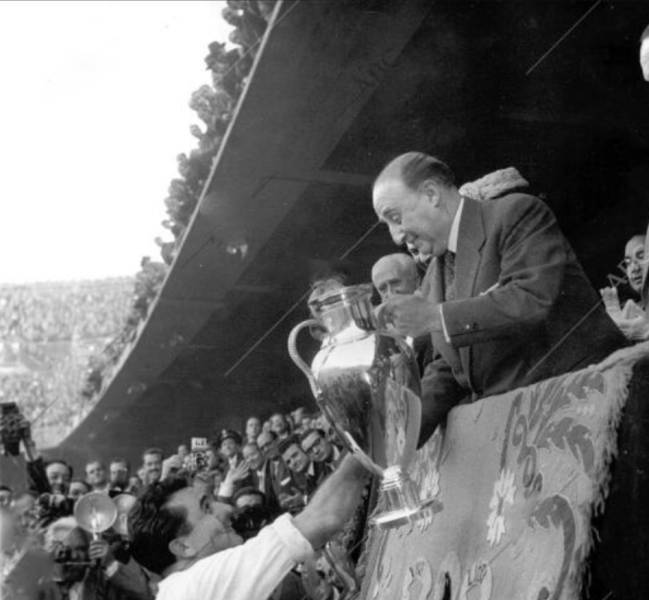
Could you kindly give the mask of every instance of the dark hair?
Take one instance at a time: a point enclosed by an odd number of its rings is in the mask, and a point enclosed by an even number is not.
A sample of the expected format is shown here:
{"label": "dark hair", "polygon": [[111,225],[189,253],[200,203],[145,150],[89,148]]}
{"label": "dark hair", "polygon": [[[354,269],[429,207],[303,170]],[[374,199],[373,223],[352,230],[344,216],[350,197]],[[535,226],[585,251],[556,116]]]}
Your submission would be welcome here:
{"label": "dark hair", "polygon": [[282,454],[292,445],[297,445],[301,451],[300,440],[297,435],[290,435],[290,436],[280,441],[278,445],[279,453]]}
{"label": "dark hair", "polygon": [[326,434],[322,429],[318,428],[312,428],[303,432],[300,436],[300,442],[304,441],[308,436],[314,433],[316,433],[322,438],[326,439]]}
{"label": "dark hair", "polygon": [[8,486],[3,484],[0,484],[0,491],[7,491],[11,493],[12,493],[12,489]]}
{"label": "dark hair", "polygon": [[70,481],[70,485],[73,483],[79,483],[83,484],[88,492],[92,489],[90,485],[84,480],[79,478],[75,478]]}
{"label": "dark hair", "polygon": [[411,189],[415,190],[423,182],[429,179],[432,179],[445,186],[451,186],[455,185],[455,175],[448,165],[442,161],[430,155],[420,152],[408,152],[397,157],[387,164],[375,180],[374,187],[385,176],[398,176],[404,184]]}
{"label": "dark hair", "polygon": [[252,486],[246,486],[237,491],[232,498],[232,504],[236,505],[236,500],[242,496],[251,495],[255,495],[261,498],[263,504],[265,505],[266,501],[266,497],[264,493],[257,488]]}
{"label": "dark hair", "polygon": [[144,567],[160,575],[177,560],[169,548],[170,542],[179,536],[188,533],[190,529],[186,522],[186,515],[182,509],[170,509],[166,505],[172,495],[187,486],[186,479],[172,477],[149,485],[140,496],[129,514],[128,521],[132,539],[130,548],[133,558]]}
{"label": "dark hair", "polygon": [[145,450],[142,455],[142,459],[146,455],[154,454],[158,454],[162,458],[164,454],[162,449],[161,449],[157,447],[152,447]]}
{"label": "dark hair", "polygon": [[128,471],[129,469],[130,471],[130,464],[128,460],[122,457],[114,457],[109,461],[109,465],[111,464],[120,463],[125,465]]}
{"label": "dark hair", "polygon": [[71,465],[70,465],[65,461],[61,459],[55,459],[49,461],[45,463],[45,469],[54,464],[60,464],[66,467],[68,470],[70,478],[72,478],[73,474],[73,469]]}

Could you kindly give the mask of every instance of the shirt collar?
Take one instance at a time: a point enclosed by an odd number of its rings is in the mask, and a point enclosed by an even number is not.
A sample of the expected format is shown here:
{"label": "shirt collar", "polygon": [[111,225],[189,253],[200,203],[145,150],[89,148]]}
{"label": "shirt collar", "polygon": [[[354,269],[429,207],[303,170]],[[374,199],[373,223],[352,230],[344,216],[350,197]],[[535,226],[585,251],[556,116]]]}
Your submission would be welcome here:
{"label": "shirt collar", "polygon": [[459,232],[459,228],[461,217],[462,212],[464,204],[464,197],[461,197],[457,210],[451,225],[448,242],[448,251],[455,253],[457,253],[458,238]]}

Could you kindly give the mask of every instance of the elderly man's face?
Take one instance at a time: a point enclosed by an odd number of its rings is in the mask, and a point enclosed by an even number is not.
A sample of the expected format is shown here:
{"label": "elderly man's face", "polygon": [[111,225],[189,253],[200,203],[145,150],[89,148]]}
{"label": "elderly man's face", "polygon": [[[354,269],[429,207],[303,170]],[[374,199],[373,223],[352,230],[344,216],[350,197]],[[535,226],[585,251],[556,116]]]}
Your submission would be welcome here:
{"label": "elderly man's face", "polygon": [[263,432],[257,439],[257,445],[260,451],[265,458],[276,458],[278,455],[277,441],[270,432]]}
{"label": "elderly man's face", "polygon": [[639,293],[642,288],[643,273],[644,253],[644,238],[641,236],[635,236],[627,242],[625,249],[625,254],[624,261],[625,271],[630,285],[633,290]]}
{"label": "elderly man's face", "polygon": [[379,219],[387,224],[393,241],[400,246],[407,245],[423,255],[441,256],[447,249],[452,217],[445,208],[441,193],[441,187],[431,183],[423,184],[416,190],[411,189],[398,179],[389,178],[376,184],[373,194],[373,202],[375,211]]}
{"label": "elderly man's face", "polygon": [[262,466],[264,458],[262,454],[256,445],[250,445],[252,444],[244,446],[242,453],[244,459],[251,469],[258,469]]}
{"label": "elderly man's face", "polygon": [[71,564],[88,562],[88,540],[84,532],[77,527],[71,530],[61,529],[55,529],[50,542],[49,550],[52,557],[57,563],[54,576],[54,581],[64,581],[70,583],[77,582],[83,580],[87,570],[88,565],[78,564]]}
{"label": "elderly man's face", "polygon": [[418,284],[416,267],[412,258],[404,256],[411,263],[409,268],[400,260],[394,257],[387,257],[377,262],[372,271],[372,281],[383,302],[396,295],[407,294],[412,294],[416,291]]}
{"label": "elderly man's face", "polygon": [[64,493],[67,491],[70,481],[70,472],[68,467],[61,463],[51,463],[46,468],[46,474],[51,490],[56,493]]}
{"label": "elderly man's face", "polygon": [[302,473],[306,471],[309,465],[309,459],[302,449],[297,444],[293,444],[287,448],[281,456],[289,470],[298,473]]}
{"label": "elderly man's face", "polygon": [[243,540],[232,528],[231,523],[232,507],[214,500],[200,488],[186,487],[174,493],[166,504],[167,508],[182,511],[186,516],[184,521],[190,532],[179,537],[187,551],[189,557],[198,559],[241,544]]}

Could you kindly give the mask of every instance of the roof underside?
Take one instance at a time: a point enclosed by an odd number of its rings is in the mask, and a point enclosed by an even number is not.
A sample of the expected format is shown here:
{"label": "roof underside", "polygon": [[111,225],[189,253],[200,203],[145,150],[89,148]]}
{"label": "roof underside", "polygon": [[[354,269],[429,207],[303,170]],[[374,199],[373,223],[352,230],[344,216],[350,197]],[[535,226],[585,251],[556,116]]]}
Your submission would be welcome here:
{"label": "roof underside", "polygon": [[[614,267],[625,239],[644,228],[647,216],[649,87],[642,82],[637,59],[637,38],[648,15],[643,2],[612,2],[598,6],[553,52],[528,74],[529,69],[588,9],[593,3],[392,1],[301,2],[283,18],[280,10],[268,32],[205,196],[162,292],[137,343],[94,411],[57,450],[77,461],[91,452],[108,455],[118,451],[134,459],[146,444],[172,448],[187,437],[211,435],[215,425],[241,427],[244,417],[312,403],[304,378],[287,357],[285,342],[289,329],[307,314],[302,304],[285,319],[230,373],[230,368],[305,292],[316,263],[337,258],[354,245],[375,221],[369,198],[369,182],[385,162],[402,151],[418,149],[437,155],[451,164],[462,182],[499,168],[515,165],[551,205],[593,281],[601,285]],[[384,228],[377,228],[348,254],[355,281],[369,280],[369,268],[377,257],[394,250]],[[245,259],[225,249],[244,240],[250,246]],[[315,348],[305,339],[305,355]]]}

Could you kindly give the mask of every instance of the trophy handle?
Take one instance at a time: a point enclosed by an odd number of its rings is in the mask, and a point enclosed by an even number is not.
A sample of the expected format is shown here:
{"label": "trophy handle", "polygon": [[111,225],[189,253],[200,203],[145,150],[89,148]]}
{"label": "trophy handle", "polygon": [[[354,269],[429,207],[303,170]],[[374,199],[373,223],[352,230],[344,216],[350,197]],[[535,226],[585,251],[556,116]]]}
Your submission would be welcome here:
{"label": "trophy handle", "polygon": [[317,383],[310,367],[301,357],[297,349],[297,337],[301,330],[307,327],[314,326],[320,326],[320,323],[314,319],[310,319],[302,322],[295,326],[291,331],[288,337],[288,343],[287,341],[289,355],[298,368],[302,371],[307,378],[312,392],[315,398],[317,399],[319,394]]}

